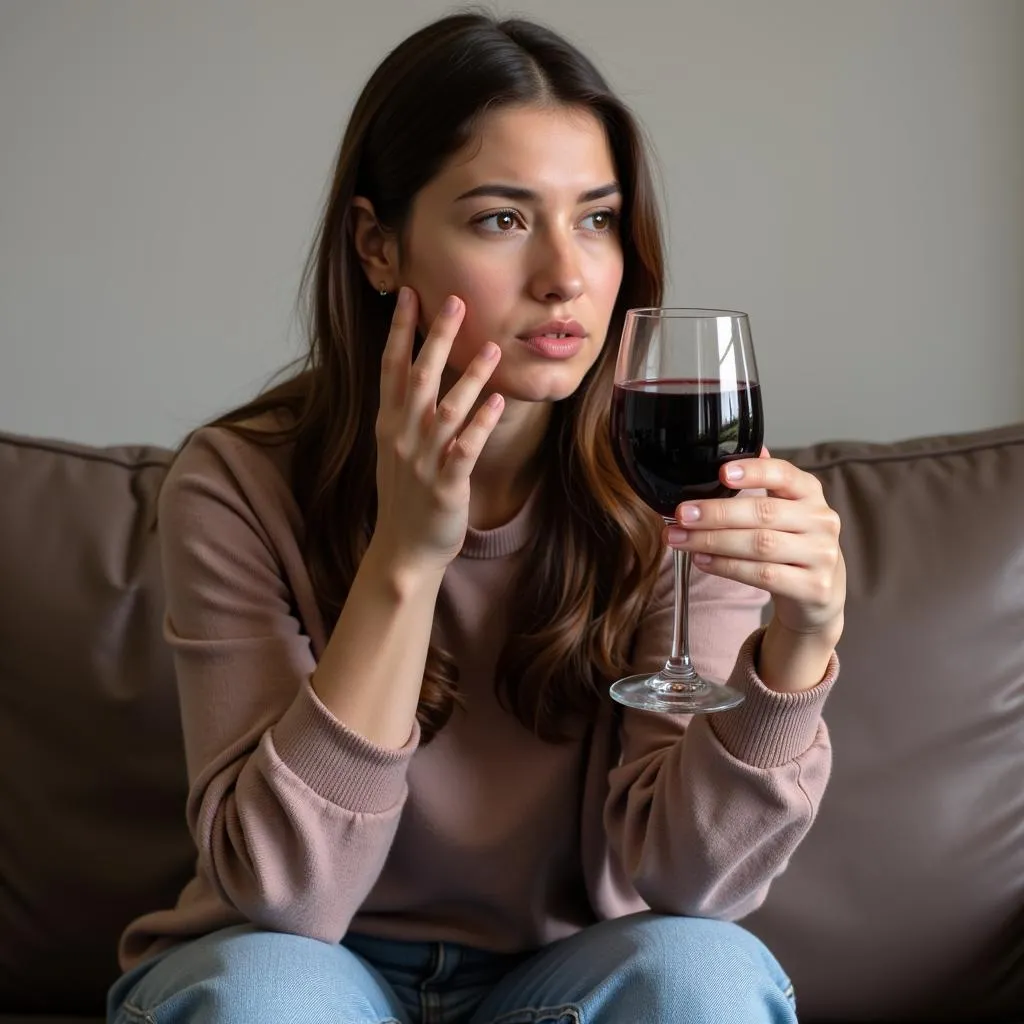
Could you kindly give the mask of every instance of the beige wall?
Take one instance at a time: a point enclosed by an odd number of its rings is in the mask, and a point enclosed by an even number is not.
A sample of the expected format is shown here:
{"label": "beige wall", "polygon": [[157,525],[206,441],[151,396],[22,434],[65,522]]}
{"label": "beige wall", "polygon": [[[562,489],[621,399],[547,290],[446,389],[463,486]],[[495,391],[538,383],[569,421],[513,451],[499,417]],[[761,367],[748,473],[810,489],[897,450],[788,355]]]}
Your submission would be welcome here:
{"label": "beige wall", "polygon": [[[656,142],[668,205],[673,302],[736,306],[751,312],[765,388],[770,440],[779,445],[826,436],[892,437],[984,426],[1024,417],[1024,0],[631,0],[528,0],[514,9],[543,17],[585,46],[637,110]],[[379,57],[410,30],[448,8],[439,2],[357,3],[352,0],[0,0],[0,429],[70,437],[86,442],[173,441],[198,419],[244,397],[297,350],[292,315],[298,275],[342,125],[355,94]]]}

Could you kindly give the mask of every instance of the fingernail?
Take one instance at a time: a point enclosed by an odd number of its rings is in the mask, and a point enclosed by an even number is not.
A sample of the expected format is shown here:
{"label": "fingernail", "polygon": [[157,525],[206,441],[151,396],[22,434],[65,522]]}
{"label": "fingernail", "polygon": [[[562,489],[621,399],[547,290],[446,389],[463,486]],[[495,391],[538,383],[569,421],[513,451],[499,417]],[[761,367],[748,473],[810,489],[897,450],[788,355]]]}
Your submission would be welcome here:
{"label": "fingernail", "polygon": [[689,537],[689,532],[681,529],[670,527],[668,531],[668,538],[670,543],[685,543]]}
{"label": "fingernail", "polygon": [[700,509],[692,505],[683,505],[679,513],[679,518],[684,522],[696,522],[700,517]]}
{"label": "fingernail", "polygon": [[694,554],[692,557],[693,562],[699,565],[706,565],[710,563],[713,557],[704,553]]}
{"label": "fingernail", "polygon": [[499,346],[492,342],[488,342],[481,351],[481,357],[488,361],[493,361],[498,355],[500,351]]}
{"label": "fingernail", "polygon": [[494,409],[500,409],[503,405],[504,401],[502,396],[500,394],[494,393],[487,399],[487,405]]}
{"label": "fingernail", "polygon": [[460,300],[455,296],[449,296],[444,303],[442,311],[445,316],[453,316],[460,309]]}
{"label": "fingernail", "polygon": [[728,480],[735,481],[742,479],[744,475],[744,471],[743,468],[737,465],[729,465],[725,471],[725,475]]}
{"label": "fingernail", "polygon": [[397,308],[407,308],[411,299],[411,290],[406,286],[402,286],[399,290],[397,300]]}

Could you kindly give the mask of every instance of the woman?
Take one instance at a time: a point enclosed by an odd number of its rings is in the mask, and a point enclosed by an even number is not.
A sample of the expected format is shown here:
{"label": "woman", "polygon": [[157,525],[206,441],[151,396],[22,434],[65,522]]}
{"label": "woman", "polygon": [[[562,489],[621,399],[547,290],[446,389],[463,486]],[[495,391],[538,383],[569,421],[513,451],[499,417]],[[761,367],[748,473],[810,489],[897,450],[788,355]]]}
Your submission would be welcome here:
{"label": "woman", "polygon": [[[110,991],[110,1021],[584,1022],[795,1021],[791,988],[771,953],[733,922],[756,907],[812,822],[830,769],[830,750],[820,708],[834,679],[845,589],[837,522],[814,479],[779,459],[744,460],[737,498],[684,505],[668,535],[616,472],[607,435],[612,371],[624,310],[662,301],[660,231],[643,147],[635,123],[589,62],[561,38],[535,25],[472,14],[445,18],[404,41],[374,73],[351,115],[307,278],[312,300],[310,358],[293,377],[188,439],[169,473],[160,500],[160,537],[191,787],[186,813],[198,848],[197,871],[176,905],[131,923],[120,946],[124,975]],[[610,679],[659,666],[670,643],[672,578],[665,543],[705,556],[692,588],[691,636],[699,666],[745,690],[740,708],[690,720],[617,708],[606,695]],[[765,590],[775,598],[771,624],[757,628]]]}

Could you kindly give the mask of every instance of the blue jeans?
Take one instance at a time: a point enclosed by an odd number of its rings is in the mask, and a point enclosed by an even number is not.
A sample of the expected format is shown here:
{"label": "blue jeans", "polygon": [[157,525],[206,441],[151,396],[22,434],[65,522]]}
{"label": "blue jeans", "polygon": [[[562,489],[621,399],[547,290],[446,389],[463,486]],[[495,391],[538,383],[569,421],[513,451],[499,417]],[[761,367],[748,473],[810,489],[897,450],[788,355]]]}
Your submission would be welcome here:
{"label": "blue jeans", "polygon": [[445,942],[400,942],[350,935],[339,945],[242,926],[225,929],[168,950],[124,975],[111,989],[108,1001],[109,1024],[410,1024],[727,1024],[796,1024],[792,987],[774,957],[759,940],[735,924],[643,913],[598,924],[529,955],[499,955]]}

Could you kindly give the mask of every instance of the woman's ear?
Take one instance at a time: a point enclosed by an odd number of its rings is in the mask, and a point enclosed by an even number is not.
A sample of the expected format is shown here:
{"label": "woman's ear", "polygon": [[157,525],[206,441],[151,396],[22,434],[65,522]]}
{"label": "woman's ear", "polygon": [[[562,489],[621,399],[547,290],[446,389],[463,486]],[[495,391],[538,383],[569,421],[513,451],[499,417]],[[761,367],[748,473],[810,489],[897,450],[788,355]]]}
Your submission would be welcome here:
{"label": "woman's ear", "polygon": [[379,223],[372,203],[364,197],[357,196],[352,199],[351,216],[354,246],[367,279],[374,290],[389,292],[396,290],[399,281],[398,264],[398,248],[396,236]]}

